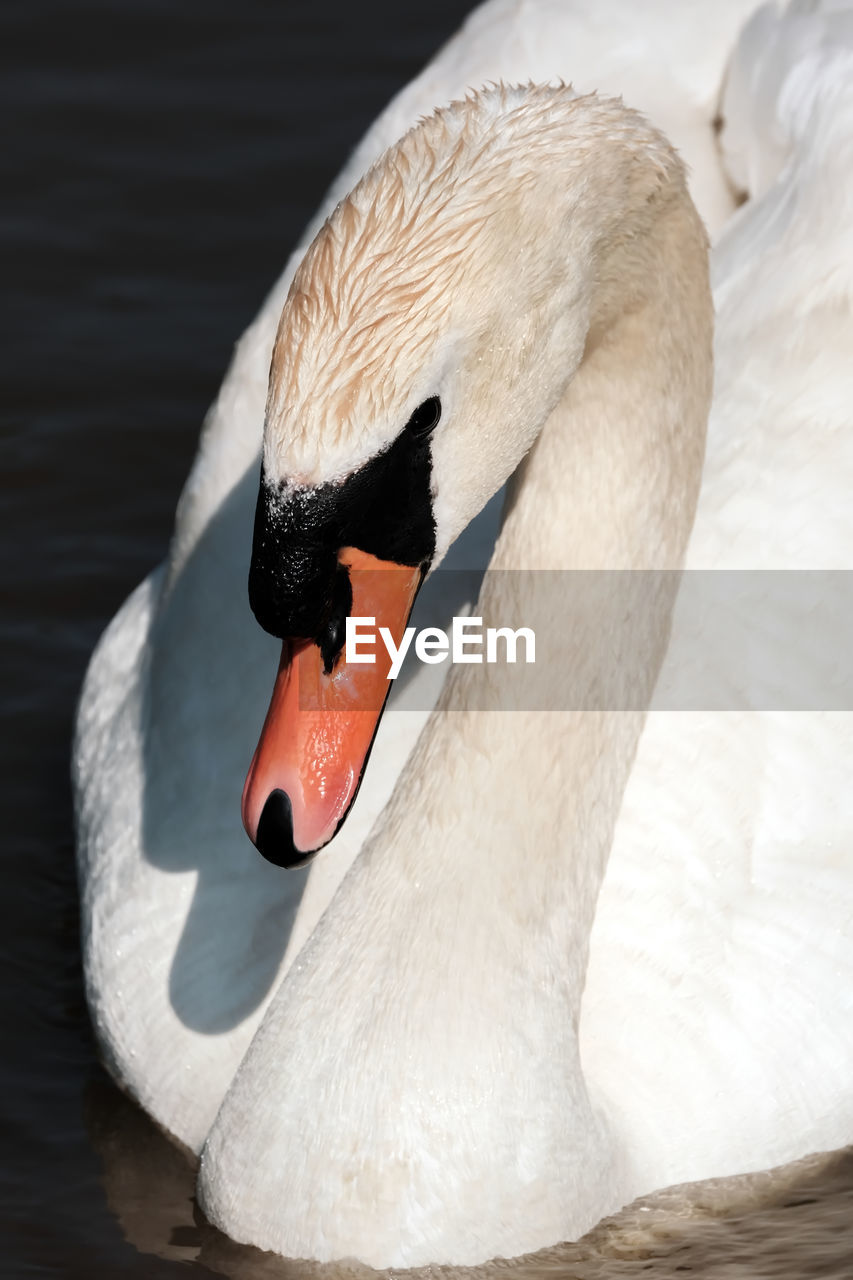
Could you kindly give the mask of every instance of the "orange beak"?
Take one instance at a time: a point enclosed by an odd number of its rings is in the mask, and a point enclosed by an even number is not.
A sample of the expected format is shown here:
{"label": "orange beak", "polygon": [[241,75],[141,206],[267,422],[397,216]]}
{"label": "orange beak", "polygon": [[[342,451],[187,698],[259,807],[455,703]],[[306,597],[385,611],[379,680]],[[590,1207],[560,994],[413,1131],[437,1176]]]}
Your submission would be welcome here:
{"label": "orange beak", "polygon": [[349,546],[338,553],[338,562],[348,568],[352,590],[351,617],[374,618],[377,643],[372,651],[366,646],[359,652],[375,654],[375,663],[348,663],[346,648],[327,675],[319,646],[310,640],[284,641],[272,699],[243,790],[242,817],[246,832],[266,859],[285,867],[300,866],[335,835],[355,799],[389,690],[391,660],[387,648],[379,639],[379,627],[387,627],[399,647],[422,577],[422,569],[381,560]]}

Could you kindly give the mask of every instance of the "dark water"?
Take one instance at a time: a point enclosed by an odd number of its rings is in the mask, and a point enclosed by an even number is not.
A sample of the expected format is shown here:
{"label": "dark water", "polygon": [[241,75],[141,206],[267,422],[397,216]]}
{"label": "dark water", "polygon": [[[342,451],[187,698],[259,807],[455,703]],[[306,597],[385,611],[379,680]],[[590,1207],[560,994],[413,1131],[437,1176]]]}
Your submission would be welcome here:
{"label": "dark water", "polygon": [[[193,453],[201,419],[218,386],[234,340],[249,321],[327,185],[373,116],[457,24],[466,6],[458,0],[412,0],[402,11],[375,0],[354,4],[245,0],[104,0],[100,3],[5,2],[0,19],[4,134],[2,237],[2,557],[0,785],[4,876],[0,902],[3,1156],[0,1166],[0,1276],[17,1277],[169,1277],[217,1272],[240,1278],[296,1273],[275,1260],[237,1248],[195,1220],[191,1169],[111,1087],[97,1064],[82,996],[67,751],[75,696],[93,643],[126,594],[164,553],[179,490]],[[849,1157],[805,1167],[782,1181],[644,1205],[586,1246],[543,1254],[520,1270],[523,1275],[614,1276],[692,1271],[710,1280],[744,1276],[853,1277],[853,1171]]]}

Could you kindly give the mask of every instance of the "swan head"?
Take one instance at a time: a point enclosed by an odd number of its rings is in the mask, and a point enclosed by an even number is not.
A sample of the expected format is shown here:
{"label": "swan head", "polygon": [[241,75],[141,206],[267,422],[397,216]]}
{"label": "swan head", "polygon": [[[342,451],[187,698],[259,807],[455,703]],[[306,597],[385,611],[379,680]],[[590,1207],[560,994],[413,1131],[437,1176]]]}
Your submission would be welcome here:
{"label": "swan head", "polygon": [[[590,333],[606,316],[599,267],[608,241],[623,238],[625,200],[641,208],[679,165],[664,141],[642,118],[613,101],[575,97],[568,87],[493,87],[432,114],[387,151],[327,220],[297,271],[280,320],[272,361],[250,581],[250,603],[261,625],[284,642],[271,708],[243,792],[243,824],[263,855],[282,865],[299,865],[333,837],[355,798],[388,688],[387,665],[355,666],[342,655],[346,616],[372,617],[399,642],[421,580],[524,457],[581,362]],[[653,164],[631,163],[640,150]]]}

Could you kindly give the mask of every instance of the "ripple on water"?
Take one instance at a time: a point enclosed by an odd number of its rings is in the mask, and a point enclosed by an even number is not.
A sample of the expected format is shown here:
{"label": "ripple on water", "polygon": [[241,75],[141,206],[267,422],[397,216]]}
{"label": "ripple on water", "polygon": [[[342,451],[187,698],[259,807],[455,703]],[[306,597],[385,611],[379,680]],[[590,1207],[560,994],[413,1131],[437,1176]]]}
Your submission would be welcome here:
{"label": "ripple on water", "polygon": [[599,1225],[579,1242],[559,1245],[515,1260],[498,1260],[476,1268],[433,1267],[411,1271],[380,1273],[355,1263],[321,1264],[288,1260],[231,1241],[204,1221],[193,1201],[195,1164],[109,1083],[101,1082],[90,1093],[89,1130],[104,1164],[107,1199],[128,1241],[141,1251],[171,1260],[194,1263],[232,1280],[365,1280],[378,1274],[405,1275],[408,1280],[463,1280],[622,1280],[629,1277],[678,1280],[689,1274],[704,1280],[853,1280],[853,1148],[811,1156],[770,1172],[683,1185],[643,1197]]}

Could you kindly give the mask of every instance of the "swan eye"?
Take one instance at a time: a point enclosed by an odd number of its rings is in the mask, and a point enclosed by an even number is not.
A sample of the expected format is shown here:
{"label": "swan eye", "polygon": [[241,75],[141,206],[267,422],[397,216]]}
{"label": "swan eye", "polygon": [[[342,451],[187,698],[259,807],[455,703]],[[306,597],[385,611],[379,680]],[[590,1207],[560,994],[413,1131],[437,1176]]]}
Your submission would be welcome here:
{"label": "swan eye", "polygon": [[416,408],[407,423],[405,428],[408,433],[418,439],[423,438],[432,432],[439,422],[441,415],[441,403],[438,396],[431,396]]}

